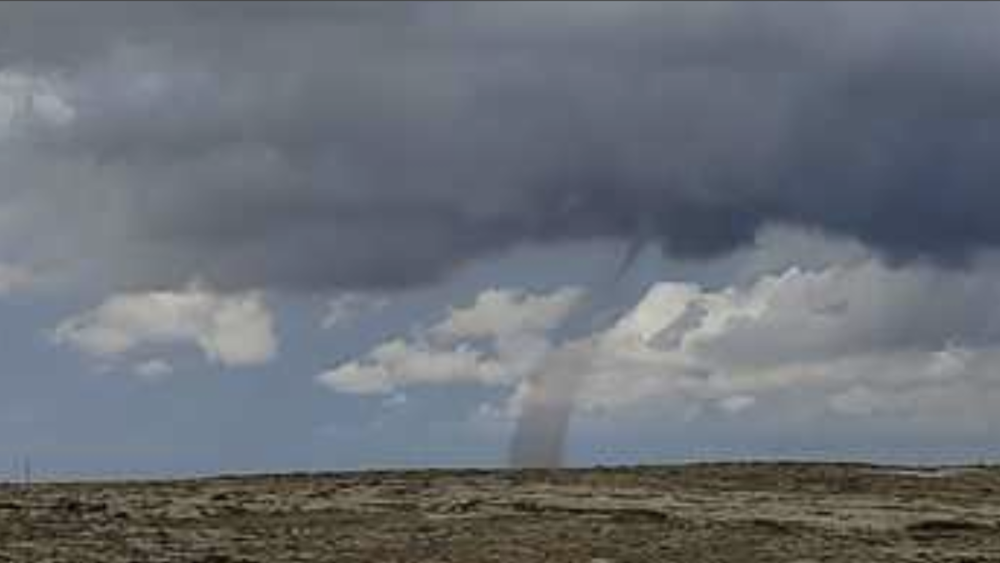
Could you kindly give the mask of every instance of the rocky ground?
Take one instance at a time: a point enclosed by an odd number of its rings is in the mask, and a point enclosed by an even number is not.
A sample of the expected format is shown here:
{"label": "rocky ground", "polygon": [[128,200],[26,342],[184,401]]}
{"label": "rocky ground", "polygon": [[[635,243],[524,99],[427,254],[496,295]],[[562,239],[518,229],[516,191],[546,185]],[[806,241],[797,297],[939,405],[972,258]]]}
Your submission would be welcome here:
{"label": "rocky ground", "polygon": [[635,562],[959,562],[1000,562],[1000,467],[918,471],[853,465],[718,464],[689,466],[559,471],[434,471],[240,477],[174,482],[0,486],[0,562],[37,563],[198,562],[202,563],[365,562],[563,562],[586,563]]}

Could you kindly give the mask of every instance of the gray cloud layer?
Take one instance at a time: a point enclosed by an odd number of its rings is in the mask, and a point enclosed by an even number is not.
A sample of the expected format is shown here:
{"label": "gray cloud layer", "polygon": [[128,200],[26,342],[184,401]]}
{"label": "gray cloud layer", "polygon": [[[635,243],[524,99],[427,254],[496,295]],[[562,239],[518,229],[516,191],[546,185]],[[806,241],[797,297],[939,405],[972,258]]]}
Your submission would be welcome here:
{"label": "gray cloud layer", "polygon": [[15,255],[142,285],[180,284],[195,276],[222,286],[296,289],[398,287],[435,281],[463,262],[523,244],[598,237],[649,238],[676,255],[707,257],[732,251],[767,224],[797,224],[855,238],[893,259],[925,259],[954,265],[1000,241],[996,155],[1000,7],[993,5],[588,4],[474,5],[420,4],[52,5],[14,3],[0,6],[0,70],[44,85],[62,106],[59,120],[38,100],[1,128],[0,256]]}

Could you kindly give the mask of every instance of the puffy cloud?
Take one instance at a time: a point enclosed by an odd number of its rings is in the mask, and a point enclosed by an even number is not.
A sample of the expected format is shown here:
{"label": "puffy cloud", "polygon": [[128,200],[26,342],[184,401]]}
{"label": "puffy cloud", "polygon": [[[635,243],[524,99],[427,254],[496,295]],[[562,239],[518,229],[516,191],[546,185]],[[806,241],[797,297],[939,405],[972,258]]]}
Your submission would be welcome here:
{"label": "puffy cloud", "polygon": [[955,394],[964,394],[976,416],[989,416],[988,398],[1000,399],[1000,381],[992,376],[991,363],[1000,358],[1000,311],[982,305],[1000,300],[1000,275],[996,272],[952,273],[931,269],[890,269],[875,260],[811,271],[792,268],[779,275],[765,275],[750,286],[709,291],[692,284],[665,282],[654,285],[638,303],[612,327],[573,344],[582,383],[580,406],[586,411],[627,413],[632,410],[678,411],[696,407],[702,412],[717,408],[735,415],[759,408],[776,413],[804,409],[814,414],[886,415],[919,418],[931,415],[947,426],[947,409],[935,397],[955,403]]}
{"label": "puffy cloud", "polygon": [[341,392],[357,394],[388,394],[400,387],[411,385],[432,385],[466,383],[499,384],[509,379],[509,374],[498,361],[486,357],[483,352],[464,346],[451,349],[442,349],[431,347],[422,342],[416,344],[397,339],[384,343],[373,350],[365,361],[347,363],[318,377],[319,382]]}
{"label": "puffy cloud", "polygon": [[532,294],[518,289],[490,289],[480,293],[471,305],[450,309],[445,319],[433,326],[419,329],[411,340],[393,339],[378,346],[361,359],[345,363],[320,375],[317,380],[325,386],[344,393],[367,394],[389,394],[400,388],[419,385],[474,384],[493,386],[511,386],[533,370],[549,351],[548,334],[564,322],[583,299],[583,290],[567,287],[545,294]]}
{"label": "puffy cloud", "polygon": [[346,292],[328,301],[326,313],[321,322],[323,328],[328,329],[349,324],[361,316],[382,310],[389,304],[389,298],[382,296],[374,296],[353,292]]}
{"label": "puffy cloud", "polygon": [[190,344],[198,347],[208,360],[232,367],[260,364],[271,360],[277,353],[278,345],[271,315],[260,294],[254,292],[230,295],[215,293],[193,283],[182,291],[163,291],[125,294],[113,296],[94,309],[62,322],[53,333],[56,342],[69,345],[81,351],[99,358],[115,359],[145,346]]}
{"label": "puffy cloud", "polygon": [[489,289],[479,294],[474,303],[466,307],[451,309],[447,317],[430,331],[433,336],[449,339],[501,338],[529,334],[544,334],[560,326],[580,303],[585,292],[579,287],[565,287],[548,294],[532,294],[522,290],[510,289]]}
{"label": "puffy cloud", "polygon": [[999,243],[996,144],[1000,12],[995,5],[919,5],[653,4],[617,2],[608,6],[389,4],[247,6],[5,5],[0,8],[0,69],[10,77],[0,91],[33,90],[35,118],[21,120],[0,151],[0,205],[17,203],[22,227],[1,244],[31,250],[35,259],[130,289],[178,285],[197,275],[224,289],[396,288],[437,281],[463,263],[523,245],[598,238],[647,239],[676,255],[703,257],[731,252],[768,224],[801,225],[859,240],[896,259],[927,258],[950,265]]}
{"label": "puffy cloud", "polygon": [[161,359],[152,359],[140,363],[134,366],[132,371],[138,378],[150,381],[155,381],[166,377],[174,372],[174,367],[169,363]]}
{"label": "puffy cloud", "polygon": [[729,413],[735,414],[752,406],[756,401],[753,396],[741,395],[733,395],[718,402],[720,408]]}
{"label": "puffy cloud", "polygon": [[[323,376],[326,383],[343,391],[388,393],[398,387],[466,382],[509,388],[509,403],[498,411],[512,417],[521,411],[525,400],[538,400],[538,383],[558,380],[557,389],[573,388],[575,397],[556,397],[553,401],[575,400],[583,415],[626,416],[656,413],[686,421],[716,414],[757,419],[878,416],[918,425],[933,422],[938,428],[981,427],[1000,404],[1000,381],[993,372],[1000,359],[1000,310],[983,303],[1000,303],[1000,270],[956,272],[923,267],[891,268],[871,258],[809,270],[792,267],[778,273],[761,275],[750,284],[708,289],[694,283],[656,282],[614,324],[593,333],[560,342],[553,323],[526,322],[519,315],[546,309],[537,305],[520,311],[499,294],[484,292],[470,308],[453,309],[448,318],[423,334],[449,333],[451,347],[436,348],[422,336],[413,343],[397,340],[376,348],[364,361],[349,363]],[[477,339],[533,334],[536,356],[512,370],[517,353],[490,355]],[[446,377],[418,365],[404,365],[400,357],[424,361],[436,354],[449,361]],[[560,312],[552,319],[566,319],[566,309],[554,306],[558,293],[521,299],[521,304],[541,299]],[[494,321],[479,323],[479,313]]]}
{"label": "puffy cloud", "polygon": [[59,94],[61,87],[58,81],[54,77],[21,72],[5,71],[0,66],[0,141],[9,136],[18,132],[19,127],[33,123],[60,125],[67,125],[74,116],[72,108]]}

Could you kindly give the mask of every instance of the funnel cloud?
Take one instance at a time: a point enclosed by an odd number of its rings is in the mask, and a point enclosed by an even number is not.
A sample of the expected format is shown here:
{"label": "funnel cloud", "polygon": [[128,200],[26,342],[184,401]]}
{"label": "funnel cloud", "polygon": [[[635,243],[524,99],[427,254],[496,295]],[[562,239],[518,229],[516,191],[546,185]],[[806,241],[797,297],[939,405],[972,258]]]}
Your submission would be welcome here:
{"label": "funnel cloud", "polygon": [[[545,356],[537,367],[520,387],[519,407],[509,453],[510,463],[513,467],[534,468],[557,468],[563,465],[566,443],[574,407],[587,367],[571,344]],[[567,339],[582,338],[606,329],[624,313],[621,306],[615,307],[613,303],[618,285],[637,261],[644,245],[642,237],[636,237],[626,248],[621,260],[610,277],[600,282],[582,297],[581,302],[567,320],[563,336]]]}

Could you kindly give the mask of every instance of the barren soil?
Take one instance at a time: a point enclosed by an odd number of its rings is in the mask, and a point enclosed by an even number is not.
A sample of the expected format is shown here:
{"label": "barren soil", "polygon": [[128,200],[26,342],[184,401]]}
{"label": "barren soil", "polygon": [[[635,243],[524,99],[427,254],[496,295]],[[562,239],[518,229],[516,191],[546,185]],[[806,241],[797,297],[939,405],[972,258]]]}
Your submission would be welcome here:
{"label": "barren soil", "polygon": [[783,464],[712,464],[684,466],[558,471],[427,471],[237,477],[184,481],[0,486],[0,562],[39,563],[198,562],[202,563],[365,562],[563,562],[586,563],[637,562],[931,562],[1000,562],[1000,467],[917,471],[855,465]]}

